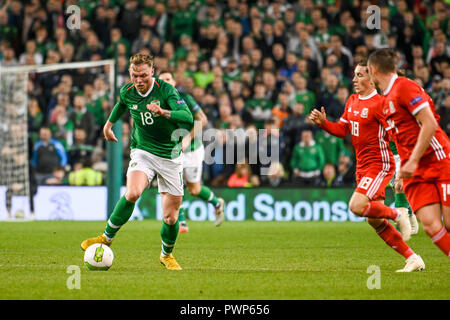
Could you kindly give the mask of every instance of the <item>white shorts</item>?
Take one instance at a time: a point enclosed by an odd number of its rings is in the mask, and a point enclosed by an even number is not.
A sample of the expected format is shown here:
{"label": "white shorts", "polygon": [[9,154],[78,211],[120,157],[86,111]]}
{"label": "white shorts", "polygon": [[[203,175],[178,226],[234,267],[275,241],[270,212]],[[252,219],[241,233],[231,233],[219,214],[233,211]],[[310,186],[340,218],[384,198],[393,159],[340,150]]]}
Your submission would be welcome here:
{"label": "white shorts", "polygon": [[132,149],[130,153],[130,160],[127,175],[131,172],[136,171],[141,171],[146,174],[150,185],[153,179],[157,174],[158,188],[158,193],[166,192],[175,196],[184,196],[184,190],[182,174],[183,170],[183,153],[177,159],[168,159],[160,157],[140,149]]}
{"label": "white shorts", "polygon": [[205,152],[204,146],[202,145],[193,151],[185,153],[184,154],[183,166],[184,178],[188,183],[196,183],[201,181],[202,175],[202,166],[204,158]]}

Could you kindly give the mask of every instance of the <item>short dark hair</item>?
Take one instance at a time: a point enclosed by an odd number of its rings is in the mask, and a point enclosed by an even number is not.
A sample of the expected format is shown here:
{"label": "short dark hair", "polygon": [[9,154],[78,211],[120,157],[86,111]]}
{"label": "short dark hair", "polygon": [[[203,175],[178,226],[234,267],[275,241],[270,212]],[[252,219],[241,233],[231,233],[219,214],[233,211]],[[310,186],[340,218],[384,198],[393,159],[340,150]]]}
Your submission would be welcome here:
{"label": "short dark hair", "polygon": [[364,67],[366,72],[368,73],[368,60],[367,58],[363,58],[357,65],[358,66]]}
{"label": "short dark hair", "polygon": [[369,64],[373,65],[382,73],[396,72],[396,67],[397,61],[396,52],[392,49],[383,48],[385,49],[379,49],[370,54],[368,61]]}
{"label": "short dark hair", "polygon": [[174,79],[174,77],[173,73],[168,70],[163,70],[159,72],[159,75],[166,73],[169,73]]}

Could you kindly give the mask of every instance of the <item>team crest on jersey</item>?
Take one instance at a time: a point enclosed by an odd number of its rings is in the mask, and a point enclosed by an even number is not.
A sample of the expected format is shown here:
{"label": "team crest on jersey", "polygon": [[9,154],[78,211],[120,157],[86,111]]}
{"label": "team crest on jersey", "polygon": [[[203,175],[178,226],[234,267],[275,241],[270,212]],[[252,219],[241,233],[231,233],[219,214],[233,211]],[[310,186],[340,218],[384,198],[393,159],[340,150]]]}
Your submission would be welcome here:
{"label": "team crest on jersey", "polygon": [[149,103],[152,104],[156,104],[159,108],[160,106],[160,101],[158,100],[153,100]]}
{"label": "team crest on jersey", "polygon": [[368,116],[368,110],[369,112],[368,108],[364,108],[361,113],[361,117],[363,118],[367,118]]}

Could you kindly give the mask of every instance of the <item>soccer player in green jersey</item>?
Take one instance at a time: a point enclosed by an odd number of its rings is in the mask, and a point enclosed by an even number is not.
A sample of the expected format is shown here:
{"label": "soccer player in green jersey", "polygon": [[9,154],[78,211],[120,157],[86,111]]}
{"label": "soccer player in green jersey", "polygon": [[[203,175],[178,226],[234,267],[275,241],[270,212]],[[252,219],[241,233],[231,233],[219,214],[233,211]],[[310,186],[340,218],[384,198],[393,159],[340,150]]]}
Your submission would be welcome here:
{"label": "soccer player in green jersey", "polygon": [[[191,95],[184,92],[179,92],[181,97],[185,101],[194,117],[194,124],[189,134],[185,135],[182,141],[182,150],[184,154],[183,168],[184,178],[187,183],[187,188],[190,194],[198,197],[203,200],[212,204],[215,208],[216,220],[214,225],[220,226],[224,219],[224,200],[221,198],[217,198],[209,188],[201,185],[202,167],[205,152],[202,141],[197,135],[207,123],[207,118],[201,108]],[[167,71],[161,71],[158,78],[164,81],[175,87],[176,82],[172,74]],[[179,232],[182,233],[188,232],[188,229],[185,217],[185,208],[181,208],[179,213],[180,227]]]}
{"label": "soccer player in green jersey", "polygon": [[162,249],[159,261],[169,270],[182,270],[172,254],[179,231],[178,213],[182,202],[183,192],[183,182],[182,178],[183,168],[183,155],[181,151],[181,139],[176,140],[172,139],[173,133],[179,128],[192,125],[193,117],[188,107],[175,88],[163,81],[154,78],[153,58],[149,55],[143,54],[136,54],[130,58],[130,77],[132,82],[123,86],[120,91],[120,99],[114,107],[103,129],[106,140],[117,142],[112,127],[128,109],[133,120],[133,126],[131,136],[131,149],[130,160],[128,169],[125,195],[118,201],[107,223],[104,233],[97,237],[88,239],[82,242],[81,246],[84,251],[93,243],[102,243],[110,246],[118,230],[130,219],[136,202],[156,175],[158,182],[158,190],[161,194],[163,213],[163,221],[161,231]]}
{"label": "soccer player in green jersey", "polygon": [[394,141],[389,141],[389,147],[393,153],[395,162],[395,172],[390,183],[394,190],[395,204],[395,208],[408,208],[409,214],[409,218],[411,226],[411,235],[418,233],[419,229],[419,225],[416,217],[413,213],[410,207],[407,199],[405,194],[403,190],[403,180],[398,178],[401,165],[401,160],[398,154],[397,148]]}

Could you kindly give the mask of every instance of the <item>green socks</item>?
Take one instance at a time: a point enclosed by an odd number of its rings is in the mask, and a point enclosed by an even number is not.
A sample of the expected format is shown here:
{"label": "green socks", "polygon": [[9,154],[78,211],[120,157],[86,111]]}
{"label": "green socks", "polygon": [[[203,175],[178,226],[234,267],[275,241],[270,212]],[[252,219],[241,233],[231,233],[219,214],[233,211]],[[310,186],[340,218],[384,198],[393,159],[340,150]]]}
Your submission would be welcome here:
{"label": "green socks", "polygon": [[123,225],[128,221],[131,216],[134,209],[135,203],[128,201],[123,195],[117,203],[112,214],[111,215],[108,221],[105,229],[104,234],[107,238],[112,239],[118,231],[122,225]]}
{"label": "green socks", "polygon": [[395,196],[395,208],[403,207],[408,208],[409,214],[413,214],[408,201],[405,194],[403,193],[396,193]]}
{"label": "green socks", "polygon": [[183,207],[182,206],[179,210],[179,215],[178,220],[181,225],[186,224],[186,218],[185,213],[186,209]]}
{"label": "green socks", "polygon": [[407,208],[409,205],[408,201],[407,200],[406,195],[403,193],[396,193],[395,196],[395,208],[403,207]]}
{"label": "green socks", "polygon": [[171,253],[172,252],[175,245],[178,234],[179,228],[179,222],[178,219],[174,225],[169,225],[163,221],[161,232],[162,250],[162,254],[165,256]]}
{"label": "green socks", "polygon": [[198,195],[199,198],[203,200],[212,204],[213,204],[214,207],[217,207],[219,204],[218,200],[214,193],[207,187],[205,186],[201,186],[201,189],[199,194]]}

